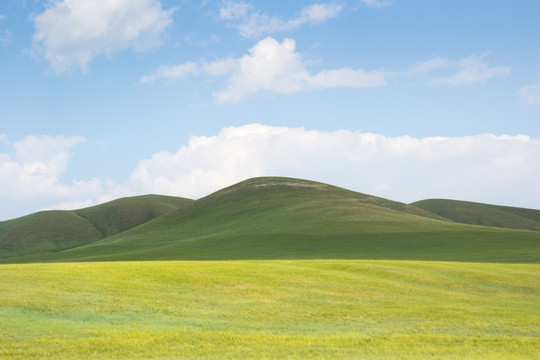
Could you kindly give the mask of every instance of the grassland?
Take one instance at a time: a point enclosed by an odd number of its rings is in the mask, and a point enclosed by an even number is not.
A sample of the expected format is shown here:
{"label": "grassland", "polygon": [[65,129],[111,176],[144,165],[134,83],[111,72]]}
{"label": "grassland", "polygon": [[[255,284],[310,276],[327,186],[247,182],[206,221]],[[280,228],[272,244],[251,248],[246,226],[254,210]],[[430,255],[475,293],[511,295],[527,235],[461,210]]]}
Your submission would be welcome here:
{"label": "grassland", "polygon": [[176,197],[153,195],[146,195],[119,199],[88,208],[70,211],[53,210],[39,212],[15,219],[0,222],[0,259],[31,254],[43,254],[65,250],[87,244],[124,231],[142,224],[175,210],[188,206],[193,200]]}
{"label": "grassland", "polygon": [[284,178],[257,178],[240,183],[193,202],[188,206],[168,213],[153,220],[106,238],[68,250],[0,260],[5,263],[40,262],[187,260],[313,259],[377,259],[536,263],[540,262],[540,231],[512,230],[468,225],[451,222],[419,208],[315,182]]}
{"label": "grassland", "polygon": [[[404,204],[309,181],[284,178],[258,178],[242,182],[198,200],[151,196],[123,199],[91,208],[72,211],[39,213],[0,224],[0,280],[0,358],[15,359],[200,359],[221,358],[228,359],[540,359],[540,232],[529,226],[537,221],[537,210],[476,206],[442,202],[427,202],[439,209]],[[464,224],[478,216],[491,221],[488,226]],[[456,218],[438,210],[449,207],[457,214],[464,208],[463,218]],[[497,217],[512,229],[492,227]]]}
{"label": "grassland", "polygon": [[19,359],[118,359],[213,358],[286,359],[303,358],[326,359],[334,358],[367,359],[539,359],[540,352],[540,265],[391,261],[332,260],[280,261],[162,262],[69,263],[57,264],[0,265],[0,358]]}
{"label": "grassland", "polygon": [[479,203],[464,201],[441,199],[429,199],[416,202],[411,205],[418,207],[454,222],[467,224],[516,229],[523,229],[540,231],[540,210],[528,209]]}

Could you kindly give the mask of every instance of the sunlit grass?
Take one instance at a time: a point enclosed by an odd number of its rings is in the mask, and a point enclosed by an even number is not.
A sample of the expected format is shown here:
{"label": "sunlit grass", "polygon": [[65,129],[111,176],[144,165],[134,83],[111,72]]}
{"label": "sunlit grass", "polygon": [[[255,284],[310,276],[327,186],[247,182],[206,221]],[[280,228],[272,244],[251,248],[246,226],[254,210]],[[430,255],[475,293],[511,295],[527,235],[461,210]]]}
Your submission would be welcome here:
{"label": "sunlit grass", "polygon": [[540,355],[540,265],[431,262],[335,260],[312,261],[143,262],[0,265],[0,358],[47,358],[62,359],[87,358],[321,358],[415,359],[426,358],[537,359]]}

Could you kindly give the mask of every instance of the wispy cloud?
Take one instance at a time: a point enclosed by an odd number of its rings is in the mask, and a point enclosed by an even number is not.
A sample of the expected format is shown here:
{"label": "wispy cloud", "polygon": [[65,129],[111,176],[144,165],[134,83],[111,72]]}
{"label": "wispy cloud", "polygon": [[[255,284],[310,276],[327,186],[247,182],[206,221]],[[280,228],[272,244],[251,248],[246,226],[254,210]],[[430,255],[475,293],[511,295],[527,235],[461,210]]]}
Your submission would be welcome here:
{"label": "wispy cloud", "polygon": [[142,0],[134,1],[128,0],[106,1],[82,0],[64,0],[60,1],[48,2],[49,6],[44,12],[38,15],[33,19],[36,30],[33,38],[35,50],[48,60],[53,70],[58,74],[78,67],[85,72],[89,63],[96,57],[109,54],[128,49],[139,51],[144,51],[158,47],[161,42],[161,37],[164,31],[172,22],[172,10],[164,11],[159,0]]}
{"label": "wispy cloud", "polygon": [[484,82],[493,78],[508,76],[511,72],[511,68],[506,66],[498,66],[490,67],[489,63],[485,60],[487,54],[479,56],[473,55],[456,60],[438,57],[420,63],[413,66],[410,73],[414,75],[425,74],[433,74],[428,81],[431,85],[448,85],[453,86],[464,85],[481,82]]}
{"label": "wispy cloud", "polygon": [[0,30],[0,44],[4,45],[8,43],[12,40],[13,36],[13,34],[10,30],[6,29],[2,29],[4,30]]}
{"label": "wispy cloud", "polygon": [[[0,45],[4,45],[10,42],[11,41],[13,37],[13,32],[8,29],[1,29],[0,27]],[[4,21],[7,17],[6,15],[2,14],[0,14],[0,22]]]}
{"label": "wispy cloud", "polygon": [[540,106],[540,82],[538,83],[533,85],[522,87],[518,92],[520,99],[521,103],[524,105],[533,105]]}
{"label": "wispy cloud", "polygon": [[295,17],[288,20],[284,20],[278,17],[268,15],[259,11],[251,4],[243,2],[225,1],[220,5],[219,17],[226,21],[239,31],[240,35],[247,38],[255,38],[270,34],[292,30],[306,24],[317,24],[338,16],[344,6],[343,4],[331,3],[312,4],[301,9],[300,13]]}
{"label": "wispy cloud", "polygon": [[182,64],[173,66],[160,66],[155,73],[147,76],[143,76],[140,80],[141,83],[149,83],[155,81],[159,79],[172,80],[177,80],[185,78],[189,76],[195,76],[199,74],[199,66],[195,63],[191,62],[187,62]]}
{"label": "wispy cloud", "polygon": [[181,79],[187,76],[197,76],[203,74],[207,76],[228,76],[227,87],[213,94],[217,103],[235,103],[247,97],[257,94],[272,93],[289,94],[307,90],[344,87],[365,88],[383,86],[392,74],[381,70],[367,71],[360,69],[344,68],[324,70],[315,74],[310,73],[302,59],[302,55],[296,51],[296,42],[291,39],[285,39],[280,43],[271,37],[267,37],[256,44],[243,57],[217,60],[213,62],[197,64],[189,62],[174,66],[160,67],[155,73],[143,77],[139,80],[145,84],[159,79],[168,80],[174,80]]}
{"label": "wispy cloud", "polygon": [[383,8],[392,5],[392,1],[384,0],[360,0],[364,5],[368,7],[379,8]]}

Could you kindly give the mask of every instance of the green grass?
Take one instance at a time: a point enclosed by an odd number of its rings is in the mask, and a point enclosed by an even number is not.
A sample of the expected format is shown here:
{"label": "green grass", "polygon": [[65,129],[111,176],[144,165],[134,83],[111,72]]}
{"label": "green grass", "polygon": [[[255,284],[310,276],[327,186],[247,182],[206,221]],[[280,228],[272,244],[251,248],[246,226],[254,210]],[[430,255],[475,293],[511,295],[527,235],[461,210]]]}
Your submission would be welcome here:
{"label": "green grass", "polygon": [[[449,221],[424,209],[309,181],[283,178],[258,178],[242,182],[196,201],[185,199],[151,196],[123,199],[83,210],[39,213],[0,224],[0,262],[14,264],[0,266],[0,358],[13,359],[203,359],[218,358],[243,359],[540,359],[540,232],[469,225]],[[497,209],[506,221],[537,221],[534,209]],[[475,214],[493,219],[493,209],[478,208]]]}
{"label": "green grass", "polygon": [[38,264],[0,265],[0,359],[123,359],[216,358],[281,359],[309,358],[328,359],[539,359],[540,352],[540,265],[436,262],[334,260],[282,261],[145,262]]}
{"label": "green grass", "polygon": [[318,183],[282,178],[260,178],[246,181],[197,201],[190,206],[167,214],[142,225],[93,243],[63,252],[2,260],[2,262],[27,262],[149,260],[220,260],[275,259],[376,259],[540,263],[540,232],[502,229],[458,224],[438,219],[422,210],[402,204]]}
{"label": "green grass", "polygon": [[192,204],[194,200],[178,197],[158,195],[144,195],[119,199],[92,207],[73,211],[76,214],[87,220],[91,223],[99,230],[103,237],[110,236],[145,223],[151,220],[178,209],[184,208]]}
{"label": "green grass", "polygon": [[55,252],[76,247],[93,242],[137,226],[170,212],[189,205],[193,200],[175,197],[151,195],[119,199],[96,206],[78,210],[68,211],[44,211],[8,221],[0,222],[0,258],[5,258],[31,254],[39,254]]}
{"label": "green grass", "polygon": [[416,202],[411,205],[413,205],[438,215],[449,220],[460,223],[515,229],[522,229],[540,231],[540,210],[501,206],[486,204],[463,201],[439,199],[430,199]]}
{"label": "green grass", "polygon": [[[69,212],[51,212],[56,216],[63,215],[57,220],[35,220],[44,214],[38,213],[28,217],[0,223],[0,263],[49,262],[165,260],[315,259],[376,259],[540,263],[540,231],[513,230],[456,223],[420,208],[316,182],[287,178],[265,177],[247,180],[195,201],[181,198],[149,196],[122,199],[90,208]],[[522,213],[519,218],[534,222],[535,210],[511,208]],[[494,217],[493,212],[485,210],[485,217]]]}
{"label": "green grass", "polygon": [[4,222],[0,222],[0,259],[28,254],[53,252],[74,247],[101,239],[102,237],[98,229],[92,224],[85,219],[69,211],[44,211]]}

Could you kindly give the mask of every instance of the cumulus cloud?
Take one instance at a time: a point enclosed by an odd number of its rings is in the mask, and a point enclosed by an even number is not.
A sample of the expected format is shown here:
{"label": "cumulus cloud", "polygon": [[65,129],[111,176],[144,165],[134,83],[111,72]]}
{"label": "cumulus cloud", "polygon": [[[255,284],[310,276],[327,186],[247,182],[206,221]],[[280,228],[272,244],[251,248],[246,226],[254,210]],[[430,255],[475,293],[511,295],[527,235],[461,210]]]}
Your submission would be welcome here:
{"label": "cumulus cloud", "polygon": [[527,105],[533,105],[540,106],[540,82],[538,83],[533,85],[527,86],[521,88],[518,93],[522,104]]}
{"label": "cumulus cloud", "polygon": [[313,75],[307,70],[300,53],[296,52],[296,42],[291,39],[286,39],[281,43],[269,37],[258,42],[248,53],[238,60],[238,66],[228,81],[228,87],[214,94],[217,103],[237,102],[251,94],[262,93],[294,93],[302,90],[330,88],[335,87],[358,87],[365,88],[385,85],[388,73],[381,71],[366,72],[360,69],[343,68],[323,71],[317,74]]}
{"label": "cumulus cloud", "polygon": [[162,33],[172,22],[172,10],[164,11],[159,0],[127,0],[105,1],[83,0],[52,0],[45,11],[34,18],[34,23],[36,31],[33,39],[36,50],[48,60],[52,68],[56,73],[60,73],[71,70],[77,67],[84,71],[93,59],[101,55],[109,55],[122,50],[131,49],[137,51],[145,51],[158,47],[161,42]]}
{"label": "cumulus cloud", "polygon": [[501,66],[490,67],[486,60],[487,54],[481,56],[471,55],[462,59],[454,60],[438,57],[426,61],[413,66],[411,73],[415,75],[431,73],[435,72],[440,75],[444,74],[447,76],[441,76],[429,79],[429,83],[436,85],[448,85],[455,86],[483,82],[496,77],[501,77],[509,75],[511,71],[511,67]]}
{"label": "cumulus cloud", "polygon": [[329,19],[337,17],[344,7],[342,4],[330,3],[326,3],[314,4],[304,7],[296,17],[288,20],[283,20],[277,17],[270,16],[257,10],[253,5],[245,2],[223,1],[220,7],[219,16],[222,20],[228,21],[232,26],[238,30],[241,36],[248,38],[256,38],[265,35],[280,32],[292,30],[306,24],[315,24],[323,22]]}
{"label": "cumulus cloud", "polygon": [[540,207],[540,185],[537,180],[540,176],[540,139],[532,139],[526,136],[496,136],[491,134],[457,137],[438,137],[416,138],[407,136],[391,137],[370,133],[354,132],[344,130],[330,132],[306,130],[302,128],[275,127],[255,124],[225,128],[214,136],[194,136],[175,153],[161,152],[141,161],[131,176],[130,187],[144,193],[150,192],[184,196],[196,198],[250,177],[268,175],[290,176],[322,181],[362,192],[407,202],[433,197],[439,197],[533,207]]}
{"label": "cumulus cloud", "polygon": [[0,218],[5,217],[7,213],[14,214],[24,211],[25,207],[30,206],[39,209],[60,201],[67,201],[73,198],[90,197],[96,198],[103,190],[101,182],[97,179],[92,179],[88,181],[78,181],[74,180],[68,183],[63,183],[61,177],[65,172],[73,154],[71,149],[78,144],[85,142],[84,138],[75,136],[67,138],[60,136],[28,136],[12,144],[10,144],[5,136],[0,139],[10,147],[10,152],[0,153],[0,196],[3,205],[0,211]]}
{"label": "cumulus cloud", "polygon": [[123,196],[152,193],[198,198],[237,182],[256,176],[286,176],[320,181],[362,192],[408,203],[425,198],[448,198],[536,208],[540,208],[540,137],[482,134],[473,136],[416,138],[408,136],[391,137],[357,131],[315,131],[302,128],[277,127],[258,124],[251,124],[238,127],[229,127],[212,136],[194,136],[175,152],[162,151],[140,161],[126,182],[120,184],[96,178],[85,181],[65,178],[68,165],[72,158],[75,146],[86,140],[80,137],[29,136],[12,144],[4,136],[0,136],[12,151],[0,154],[0,219],[6,219],[43,209],[64,209],[84,207]]}
{"label": "cumulus cloud", "polygon": [[181,79],[187,76],[197,76],[203,74],[209,76],[228,76],[227,87],[213,94],[217,103],[235,103],[249,96],[260,93],[274,93],[289,94],[306,90],[344,87],[365,88],[383,86],[391,73],[379,70],[365,71],[361,69],[344,68],[325,70],[313,75],[308,71],[300,53],[296,52],[296,42],[291,39],[285,39],[280,43],[271,37],[267,37],[256,44],[243,57],[217,60],[213,62],[197,64],[189,62],[174,66],[166,67],[160,67],[155,73],[141,78],[142,84],[160,79],[169,80]]}

